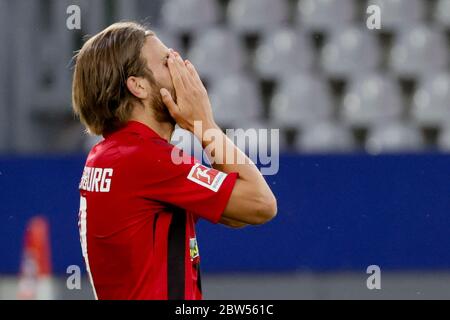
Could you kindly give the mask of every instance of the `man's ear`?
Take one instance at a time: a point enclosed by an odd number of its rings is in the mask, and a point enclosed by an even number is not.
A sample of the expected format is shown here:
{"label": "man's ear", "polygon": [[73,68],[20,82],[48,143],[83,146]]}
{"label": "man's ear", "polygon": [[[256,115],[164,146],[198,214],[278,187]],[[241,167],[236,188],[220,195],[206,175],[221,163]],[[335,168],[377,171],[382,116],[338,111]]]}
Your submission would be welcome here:
{"label": "man's ear", "polygon": [[128,78],[126,83],[127,85],[128,90],[137,98],[142,99],[147,99],[148,97],[148,91],[147,87],[148,85],[144,78],[137,77],[132,76]]}

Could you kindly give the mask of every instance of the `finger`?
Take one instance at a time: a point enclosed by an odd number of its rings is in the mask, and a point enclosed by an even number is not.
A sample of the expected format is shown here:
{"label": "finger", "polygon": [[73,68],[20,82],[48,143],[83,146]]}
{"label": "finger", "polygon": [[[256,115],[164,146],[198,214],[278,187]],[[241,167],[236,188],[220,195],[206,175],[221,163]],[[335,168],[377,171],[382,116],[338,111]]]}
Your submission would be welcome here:
{"label": "finger", "polygon": [[192,80],[190,78],[190,74],[181,56],[178,52],[175,52],[175,56],[176,64],[179,69],[180,74],[182,79],[185,86],[186,87],[193,84]]}
{"label": "finger", "polygon": [[174,101],[170,93],[167,89],[163,88],[160,91],[160,92],[162,99],[162,100],[168,109],[172,117],[176,120],[180,112],[180,110],[178,106]]}
{"label": "finger", "polygon": [[194,83],[202,88],[204,87],[204,85],[194,65],[188,60],[186,60],[186,63],[185,63],[188,70],[192,79],[193,79]]}
{"label": "finger", "polygon": [[179,68],[177,65],[176,61],[175,56],[172,52],[171,54],[170,52],[168,60],[168,65],[169,71],[171,75],[172,81],[174,85],[176,91],[179,92],[183,91],[185,88]]}

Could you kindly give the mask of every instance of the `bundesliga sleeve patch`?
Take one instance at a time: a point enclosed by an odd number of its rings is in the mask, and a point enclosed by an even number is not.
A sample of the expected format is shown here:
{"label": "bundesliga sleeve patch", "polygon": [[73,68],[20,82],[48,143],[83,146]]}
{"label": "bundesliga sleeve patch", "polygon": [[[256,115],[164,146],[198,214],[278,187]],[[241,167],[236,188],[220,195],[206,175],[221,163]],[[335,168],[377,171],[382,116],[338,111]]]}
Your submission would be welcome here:
{"label": "bundesliga sleeve patch", "polygon": [[217,192],[221,186],[227,176],[228,175],[224,173],[211,168],[209,168],[200,164],[196,164],[189,173],[188,178],[191,181],[211,190]]}

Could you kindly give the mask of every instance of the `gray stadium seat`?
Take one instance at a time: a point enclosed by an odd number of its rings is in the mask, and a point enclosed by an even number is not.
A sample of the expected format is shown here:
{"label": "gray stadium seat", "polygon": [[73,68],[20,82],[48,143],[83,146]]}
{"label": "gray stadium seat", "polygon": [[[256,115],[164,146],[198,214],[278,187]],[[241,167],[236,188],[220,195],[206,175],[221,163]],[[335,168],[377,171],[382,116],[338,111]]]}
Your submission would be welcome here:
{"label": "gray stadium seat", "polygon": [[411,125],[399,122],[390,122],[388,123],[380,124],[371,129],[366,143],[366,147],[367,151],[373,154],[385,153],[412,152],[420,151],[424,146],[424,140],[419,129]]}
{"label": "gray stadium seat", "polygon": [[410,27],[419,24],[423,21],[426,12],[425,7],[425,1],[419,0],[369,0],[367,5],[376,5],[380,7],[381,11],[382,30],[394,31]]}
{"label": "gray stadium seat", "polygon": [[439,74],[433,75],[426,78],[422,81],[414,96],[413,103],[412,114],[415,120],[420,124],[426,126],[439,126],[446,123],[450,123],[450,73],[441,73]]}
{"label": "gray stadium seat", "polygon": [[138,0],[113,0],[111,4],[115,6],[114,18],[117,21],[125,21],[130,20],[137,19],[139,12],[140,11],[138,7],[139,5]]}
{"label": "gray stadium seat", "polygon": [[288,19],[288,10],[287,1],[259,0],[232,0],[229,5],[227,14],[230,27],[239,32],[252,34],[255,33],[264,33],[278,27],[286,24]]}
{"label": "gray stadium seat", "polygon": [[446,152],[446,153],[450,153],[450,124],[446,126],[441,132],[438,139],[438,146],[440,150]]}
{"label": "gray stadium seat", "polygon": [[[257,140],[252,139],[248,141],[248,145],[244,149],[239,145],[237,145],[249,155],[249,150],[258,150],[263,153],[271,150],[275,151],[280,150],[287,150],[288,146],[285,136],[282,131],[277,128],[273,123],[268,122],[260,120],[250,120],[238,119],[233,125],[231,129],[243,129],[247,136],[252,136],[252,134],[248,134],[248,129],[255,129],[254,134],[255,136],[259,136]],[[278,129],[280,134],[276,138],[276,135],[272,136],[270,130],[274,129]],[[242,130],[240,131],[235,131],[235,136],[240,136],[240,140],[242,141]],[[253,156],[251,160],[255,160]],[[236,140],[233,142],[237,142]]]}
{"label": "gray stadium seat", "polygon": [[298,4],[297,13],[297,21],[298,25],[314,31],[327,32],[335,29],[341,26],[350,24],[354,20],[356,11],[354,0],[300,0]]}
{"label": "gray stadium seat", "polygon": [[163,4],[161,12],[162,16],[162,26],[172,31],[182,33],[187,32],[191,33],[207,29],[217,23],[219,18],[219,9],[216,1],[206,0],[165,0]]}
{"label": "gray stadium seat", "polygon": [[264,36],[263,40],[256,52],[255,67],[259,74],[264,78],[268,78],[277,79],[281,77],[309,70],[313,64],[313,54],[311,45],[305,36],[291,29],[279,29]]}
{"label": "gray stadium seat", "polygon": [[447,28],[449,28],[450,26],[450,0],[438,0],[437,4],[436,5],[434,13],[433,12],[434,17],[434,21]]}
{"label": "gray stadium seat", "polygon": [[248,121],[260,118],[263,111],[262,103],[257,82],[245,76],[234,74],[233,75],[223,76],[215,81],[212,82],[209,91],[213,110],[216,120],[221,124],[230,126],[231,125],[238,121]]}
{"label": "gray stadium seat", "polygon": [[184,54],[183,49],[182,41],[181,41],[180,37],[173,33],[167,30],[155,28],[152,28],[152,31],[154,31],[157,37],[169,48],[171,48],[179,52],[183,55]]}
{"label": "gray stadium seat", "polygon": [[379,74],[372,74],[368,76],[363,76],[353,79],[343,99],[342,114],[344,121],[350,125],[358,127],[363,127],[377,123],[382,123],[388,120],[398,119],[401,115],[403,111],[403,104],[398,83],[386,76]]}
{"label": "gray stadium seat", "polygon": [[323,122],[321,123],[313,124],[305,128],[296,143],[296,148],[298,151],[310,153],[339,152],[347,152],[353,150],[355,147],[355,140],[350,130],[349,129],[334,122]]}
{"label": "gray stadium seat", "polygon": [[417,26],[413,28],[405,30],[399,34],[399,37],[394,46],[391,52],[390,61],[390,67],[398,75],[404,77],[417,77],[436,72],[448,66],[448,50],[446,39],[443,33],[435,29],[422,26]]}
{"label": "gray stadium seat", "polygon": [[[102,30],[107,27],[107,14],[104,8],[105,4],[103,0],[79,0],[75,2],[68,0],[62,0],[66,3],[66,7],[72,4],[75,4],[79,6],[82,13],[81,21],[83,34],[94,35]],[[125,20],[127,18],[124,16],[120,16],[120,10],[126,6],[122,5],[124,0],[116,0],[115,6],[118,7],[116,16],[115,21]],[[129,3],[132,1],[124,1],[127,2],[127,8],[135,7]]]}
{"label": "gray stadium seat", "polygon": [[315,122],[319,122],[330,117],[333,112],[332,100],[329,89],[324,81],[314,76],[307,74],[302,74],[283,79],[280,84],[271,102],[270,107],[271,117],[275,123],[283,128],[290,127],[296,128],[305,126]]}
{"label": "gray stadium seat", "polygon": [[380,51],[374,34],[367,31],[361,28],[351,27],[344,30],[333,32],[329,40],[324,47],[321,56],[321,63],[323,68],[326,73],[334,77],[346,77],[374,71],[378,67],[380,60]]}
{"label": "gray stadium seat", "polygon": [[196,66],[200,74],[210,79],[217,77],[221,77],[227,74],[239,72],[243,68],[245,59],[245,51],[242,44],[236,34],[224,29],[213,29],[204,32],[194,39],[194,42],[189,53],[189,58]]}

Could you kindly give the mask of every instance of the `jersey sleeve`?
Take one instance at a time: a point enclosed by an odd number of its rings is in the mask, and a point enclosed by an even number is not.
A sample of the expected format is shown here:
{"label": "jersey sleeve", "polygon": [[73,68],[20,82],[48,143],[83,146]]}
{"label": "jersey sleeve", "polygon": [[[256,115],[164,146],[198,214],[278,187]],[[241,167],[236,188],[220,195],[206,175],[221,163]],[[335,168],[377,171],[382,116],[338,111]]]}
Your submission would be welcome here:
{"label": "jersey sleeve", "polygon": [[203,165],[196,159],[186,155],[179,149],[167,143],[158,141],[139,153],[131,165],[135,166],[134,170],[137,175],[136,179],[139,183],[138,192],[146,198],[182,208],[201,218],[205,219],[213,223],[218,223],[225,209],[238,177],[238,173],[227,174]]}

